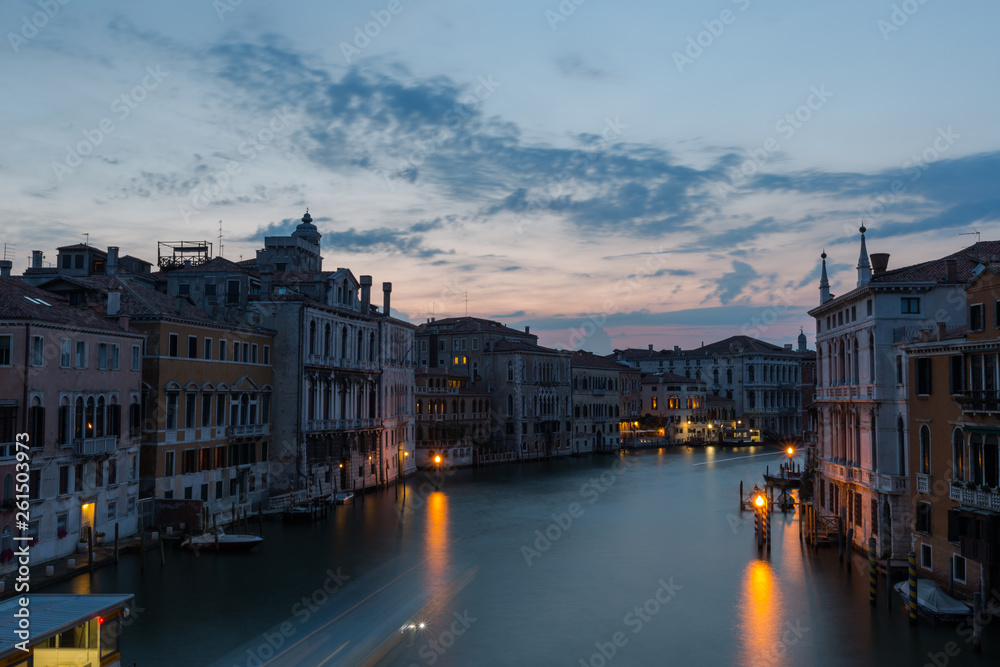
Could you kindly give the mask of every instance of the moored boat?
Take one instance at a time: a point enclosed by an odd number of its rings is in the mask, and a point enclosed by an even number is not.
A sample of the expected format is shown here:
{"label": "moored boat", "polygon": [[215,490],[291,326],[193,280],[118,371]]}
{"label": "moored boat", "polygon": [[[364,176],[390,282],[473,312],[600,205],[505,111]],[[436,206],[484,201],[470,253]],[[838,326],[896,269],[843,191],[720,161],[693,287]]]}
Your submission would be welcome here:
{"label": "moored boat", "polygon": [[196,550],[216,550],[235,551],[252,549],[262,542],[263,538],[259,536],[244,534],[226,534],[222,528],[217,528],[215,533],[208,531],[199,535],[185,537],[180,543],[180,548]]}
{"label": "moored boat", "polygon": [[[935,622],[959,622],[970,616],[972,611],[969,605],[950,596],[941,589],[936,582],[926,579],[917,579],[917,607],[919,613]],[[895,584],[894,588],[908,604],[909,594],[909,584],[908,579]]]}

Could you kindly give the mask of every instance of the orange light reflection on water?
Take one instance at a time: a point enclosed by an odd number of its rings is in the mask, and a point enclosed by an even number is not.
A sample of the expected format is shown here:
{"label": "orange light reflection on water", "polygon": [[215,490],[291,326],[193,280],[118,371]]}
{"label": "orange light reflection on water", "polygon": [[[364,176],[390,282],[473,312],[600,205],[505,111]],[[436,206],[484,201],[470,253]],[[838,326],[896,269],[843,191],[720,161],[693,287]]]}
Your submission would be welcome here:
{"label": "orange light reflection on water", "polygon": [[448,499],[444,493],[437,491],[429,496],[427,504],[428,512],[425,553],[428,581],[433,590],[440,590],[447,585],[447,574],[450,554],[449,547],[450,538],[449,533]]}
{"label": "orange light reflection on water", "polygon": [[741,657],[738,664],[755,665],[759,664],[778,665],[785,663],[781,642],[783,606],[779,582],[770,564],[765,561],[757,560],[748,564],[743,573],[741,591],[737,613],[741,650]]}

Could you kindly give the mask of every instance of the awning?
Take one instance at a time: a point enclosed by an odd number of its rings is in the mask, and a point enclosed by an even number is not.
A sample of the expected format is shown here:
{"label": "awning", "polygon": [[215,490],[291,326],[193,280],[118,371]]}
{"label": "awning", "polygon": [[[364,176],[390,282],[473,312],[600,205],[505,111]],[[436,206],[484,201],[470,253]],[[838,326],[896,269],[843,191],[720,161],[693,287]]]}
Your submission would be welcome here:
{"label": "awning", "polygon": [[969,433],[991,434],[996,435],[1000,435],[1000,426],[990,426],[980,425],[969,425],[961,427],[964,432]]}

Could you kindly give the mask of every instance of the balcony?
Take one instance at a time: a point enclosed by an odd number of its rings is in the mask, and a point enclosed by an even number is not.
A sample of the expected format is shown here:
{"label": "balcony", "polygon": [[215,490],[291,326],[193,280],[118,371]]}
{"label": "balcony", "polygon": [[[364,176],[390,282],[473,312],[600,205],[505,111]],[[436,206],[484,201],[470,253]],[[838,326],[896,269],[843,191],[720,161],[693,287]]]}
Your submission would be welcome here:
{"label": "balcony", "polygon": [[229,437],[234,438],[241,438],[268,435],[269,431],[269,424],[248,424],[246,425],[231,425],[229,428]]}
{"label": "balcony", "polygon": [[74,454],[82,456],[99,456],[109,454],[116,450],[118,442],[118,436],[106,436],[106,437],[83,439],[74,439],[73,443],[74,447]]}
{"label": "balcony", "polygon": [[952,481],[950,485],[950,498],[964,505],[972,506],[989,510],[1000,511],[1000,493],[989,490],[984,490],[978,487],[972,488],[967,488],[965,483],[961,482]]}
{"label": "balcony", "polygon": [[956,401],[962,408],[963,413],[967,414],[980,413],[988,414],[1000,412],[1000,397],[995,389],[985,391],[967,391],[956,397]]}
{"label": "balcony", "polygon": [[888,475],[867,470],[857,467],[852,464],[842,465],[824,459],[821,463],[821,469],[828,478],[844,482],[851,482],[865,485],[873,490],[883,493],[896,494],[906,493],[908,486],[908,478],[904,476]]}
{"label": "balcony", "polygon": [[928,474],[917,473],[916,477],[917,481],[917,492],[920,493],[926,494],[930,493],[930,475]]}

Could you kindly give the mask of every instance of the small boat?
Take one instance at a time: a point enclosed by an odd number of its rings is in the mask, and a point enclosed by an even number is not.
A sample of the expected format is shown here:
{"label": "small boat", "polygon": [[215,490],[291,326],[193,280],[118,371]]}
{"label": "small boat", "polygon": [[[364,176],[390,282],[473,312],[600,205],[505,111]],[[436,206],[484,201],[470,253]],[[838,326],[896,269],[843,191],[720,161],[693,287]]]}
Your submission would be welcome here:
{"label": "small boat", "polygon": [[[181,548],[196,550],[222,550],[229,551],[248,550],[252,549],[262,542],[263,538],[259,536],[244,534],[226,534],[222,528],[217,528],[215,533],[208,531],[196,536],[185,537],[180,543]],[[218,534],[218,540],[215,539]]]}
{"label": "small boat", "polygon": [[[950,596],[941,589],[936,582],[926,579],[917,579],[917,605],[919,613],[935,622],[959,622],[970,616],[972,611],[969,605]],[[908,579],[895,584],[894,588],[908,604],[909,584]]]}
{"label": "small boat", "polygon": [[353,502],[354,496],[354,492],[337,492],[334,497],[334,502],[337,504],[344,504],[348,503]]}
{"label": "small boat", "polygon": [[801,484],[801,471],[790,471],[784,468],[780,474],[764,474],[763,476],[766,483],[776,486],[787,486],[793,488],[798,488]]}

